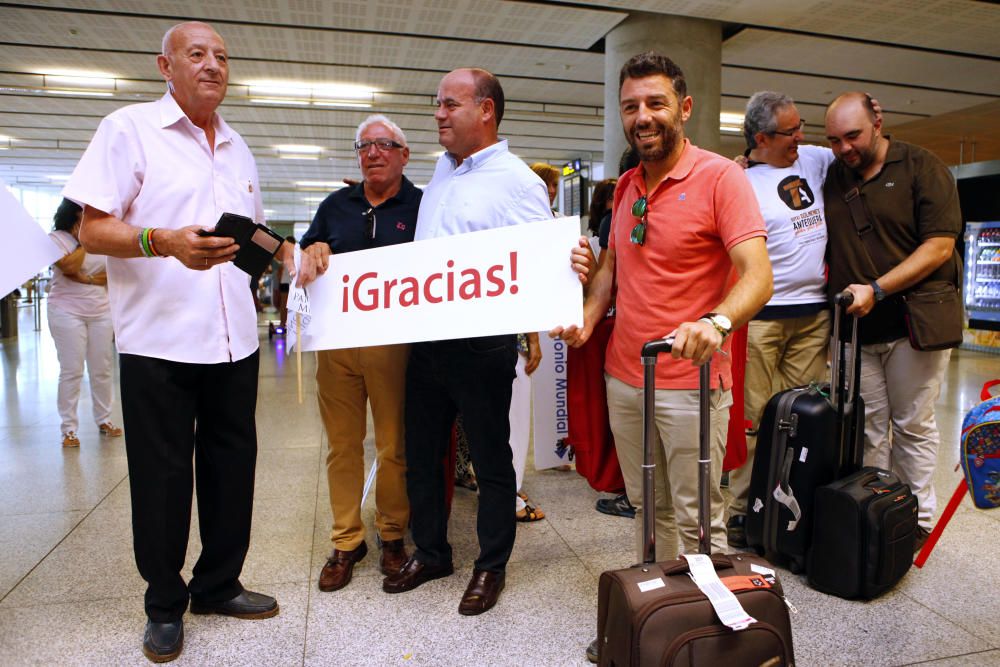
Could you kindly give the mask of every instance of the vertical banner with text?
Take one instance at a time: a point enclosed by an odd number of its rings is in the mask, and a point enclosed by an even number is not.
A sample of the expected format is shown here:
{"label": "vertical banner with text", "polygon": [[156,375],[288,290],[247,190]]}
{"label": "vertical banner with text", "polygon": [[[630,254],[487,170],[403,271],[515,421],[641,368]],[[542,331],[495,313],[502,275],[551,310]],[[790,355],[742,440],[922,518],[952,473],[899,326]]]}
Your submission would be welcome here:
{"label": "vertical banner with text", "polygon": [[533,443],[535,468],[540,470],[570,463],[566,443],[568,428],[567,378],[566,372],[567,356],[567,346],[564,341],[550,339],[545,331],[539,334],[542,360],[538,368],[532,375],[533,397]]}

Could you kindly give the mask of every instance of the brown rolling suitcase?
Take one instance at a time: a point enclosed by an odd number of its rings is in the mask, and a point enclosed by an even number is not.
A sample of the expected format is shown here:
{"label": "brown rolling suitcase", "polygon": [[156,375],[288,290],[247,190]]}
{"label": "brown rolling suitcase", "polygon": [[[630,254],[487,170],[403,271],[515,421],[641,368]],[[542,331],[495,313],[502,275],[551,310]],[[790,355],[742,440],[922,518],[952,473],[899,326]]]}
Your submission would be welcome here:
{"label": "brown rolling suitcase", "polygon": [[[700,389],[699,521],[700,556],[655,563],[655,512],[643,511],[643,563],[623,570],[603,572],[599,582],[598,621],[598,653],[600,666],[758,666],[777,667],[794,665],[791,627],[786,602],[775,571],[766,560],[751,554],[710,555],[710,471],[709,364],[701,366]],[[644,367],[643,508],[653,508],[655,464],[654,443],[655,366],[658,353],[671,351],[671,338],[645,343],[641,354]]]}

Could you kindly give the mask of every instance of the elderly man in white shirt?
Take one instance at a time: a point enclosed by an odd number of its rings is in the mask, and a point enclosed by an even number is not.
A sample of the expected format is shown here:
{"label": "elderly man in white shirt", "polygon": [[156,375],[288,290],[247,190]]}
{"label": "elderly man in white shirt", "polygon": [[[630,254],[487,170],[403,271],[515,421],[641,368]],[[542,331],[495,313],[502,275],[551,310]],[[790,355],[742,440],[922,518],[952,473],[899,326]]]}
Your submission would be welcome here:
{"label": "elderly man in white shirt", "polygon": [[[143,641],[143,654],[156,663],[177,658],[183,646],[182,617],[190,599],[192,613],[213,613],[248,619],[266,618],[279,613],[275,598],[245,590],[238,580],[249,545],[256,452],[255,410],[259,362],[256,317],[247,275],[230,263],[238,249],[233,239],[199,235],[226,211],[264,221],[256,164],[244,140],[215,113],[227,90],[228,58],[224,41],[208,24],[189,21],[167,31],[157,63],[169,91],[157,102],[127,106],[104,118],[63,193],[85,207],[80,240],[87,251],[107,255],[108,286],[120,362],[123,411],[131,491],[134,547],[138,570],[148,584],[144,602],[148,619]],[[189,535],[192,488],[196,482],[202,551],[189,583],[181,577]]]}
{"label": "elderly man in white shirt", "polygon": [[[411,528],[416,550],[404,568],[382,581],[387,593],[400,593],[453,573],[451,548],[448,542],[443,460],[449,445],[449,436],[456,413],[461,412],[480,491],[477,527],[480,553],[458,611],[465,615],[480,614],[494,606],[504,586],[504,573],[515,539],[514,499],[516,490],[508,419],[517,353],[515,334],[414,343],[407,371],[405,419],[408,494],[411,506]],[[552,219],[545,184],[498,137],[498,126],[503,114],[504,98],[500,84],[491,73],[478,69],[460,69],[447,74],[439,85],[435,117],[439,130],[439,141],[445,149],[421,201],[415,237],[416,241]]]}

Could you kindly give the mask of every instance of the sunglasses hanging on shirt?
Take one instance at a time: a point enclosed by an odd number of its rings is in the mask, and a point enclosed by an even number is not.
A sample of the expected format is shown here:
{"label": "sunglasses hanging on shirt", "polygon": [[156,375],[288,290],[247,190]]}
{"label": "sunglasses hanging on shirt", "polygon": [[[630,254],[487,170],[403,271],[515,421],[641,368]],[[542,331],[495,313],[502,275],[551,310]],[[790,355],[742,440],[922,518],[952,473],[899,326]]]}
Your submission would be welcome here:
{"label": "sunglasses hanging on shirt", "polygon": [[376,229],[376,219],[374,207],[371,207],[362,213],[365,219],[365,238],[369,240],[374,240]]}
{"label": "sunglasses hanging on shirt", "polygon": [[631,242],[640,246],[644,246],[646,238],[647,225],[648,203],[646,195],[642,195],[633,205],[631,211],[632,216],[640,220],[633,228],[630,234],[630,238]]}

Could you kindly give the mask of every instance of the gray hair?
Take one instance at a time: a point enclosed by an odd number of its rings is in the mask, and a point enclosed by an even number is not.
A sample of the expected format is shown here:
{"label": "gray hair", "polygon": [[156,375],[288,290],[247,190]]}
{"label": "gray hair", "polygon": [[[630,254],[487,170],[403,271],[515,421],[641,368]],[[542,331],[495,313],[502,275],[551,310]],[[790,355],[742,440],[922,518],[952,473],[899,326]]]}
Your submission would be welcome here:
{"label": "gray hair", "polygon": [[392,134],[394,139],[405,147],[407,144],[405,135],[399,126],[383,114],[372,114],[362,121],[357,128],[355,142],[360,141],[361,136],[366,129],[372,125],[377,124],[381,124],[388,128]]}
{"label": "gray hair", "polygon": [[775,117],[779,109],[794,105],[793,99],[782,93],[771,91],[760,91],[753,94],[747,104],[743,126],[743,131],[748,147],[752,149],[757,147],[755,136],[759,133],[774,133],[777,128]]}

